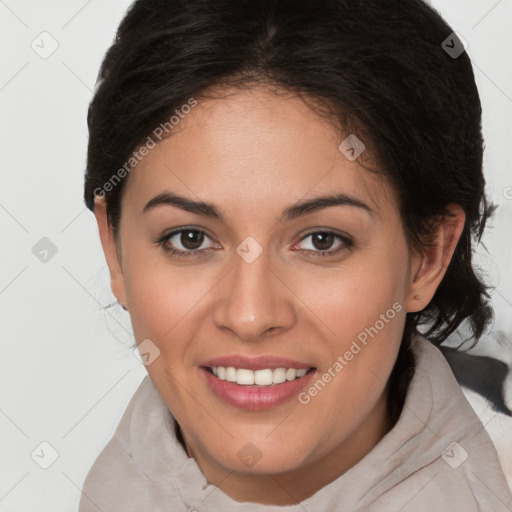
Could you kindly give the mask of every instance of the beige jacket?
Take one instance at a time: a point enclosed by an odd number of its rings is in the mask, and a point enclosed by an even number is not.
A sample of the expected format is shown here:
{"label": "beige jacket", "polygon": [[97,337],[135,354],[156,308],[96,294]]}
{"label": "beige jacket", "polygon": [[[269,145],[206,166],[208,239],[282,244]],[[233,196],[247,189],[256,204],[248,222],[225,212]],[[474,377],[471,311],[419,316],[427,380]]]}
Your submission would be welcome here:
{"label": "beige jacket", "polygon": [[87,475],[78,512],[283,512],[478,512],[512,512],[512,499],[493,444],[483,426],[462,392],[441,352],[425,339],[417,335],[412,344],[416,359],[416,368],[400,418],[392,430],[355,466],[307,499],[296,505],[274,506],[234,501],[216,486],[208,484],[194,459],[188,457],[175,435],[174,419],[147,375],[131,400],[113,437],[100,454]]}

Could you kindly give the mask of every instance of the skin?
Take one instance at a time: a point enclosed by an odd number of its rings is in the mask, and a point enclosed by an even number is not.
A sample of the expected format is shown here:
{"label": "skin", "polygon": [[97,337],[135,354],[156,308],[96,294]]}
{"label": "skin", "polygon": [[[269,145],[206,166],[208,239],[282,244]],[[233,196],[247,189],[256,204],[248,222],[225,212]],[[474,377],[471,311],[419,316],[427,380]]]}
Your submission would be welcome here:
{"label": "skin", "polygon": [[[386,383],[396,359],[407,312],[420,311],[429,303],[445,272],[463,228],[465,214],[459,205],[448,205],[449,216],[439,225],[432,247],[420,254],[409,248],[393,190],[383,177],[360,168],[359,161],[371,162],[368,150],[352,163],[337,148],[345,136],[296,97],[257,88],[231,92],[226,98],[202,100],[180,123],[171,136],[155,146],[130,174],[123,193],[119,237],[116,241],[106,217],[105,204],[101,197],[96,200],[95,214],[111,278],[112,291],[129,310],[137,344],[148,337],[162,353],[147,369],[151,379],[179,424],[190,456],[194,457],[208,481],[238,501],[283,505],[302,501],[349,469],[370,451],[392,426],[386,408]],[[360,334],[398,301],[403,308],[306,406],[295,399],[265,411],[245,411],[221,401],[200,378],[198,366],[209,358],[228,354],[277,355],[311,363],[321,377]],[[320,209],[288,222],[277,220],[283,209],[291,204],[336,191],[363,201],[371,210],[344,205]],[[213,203],[226,215],[223,222],[164,205],[142,212],[148,200],[165,191]],[[186,246],[179,234],[166,244],[182,250],[205,249],[202,256],[173,257],[154,241],[173,230],[188,227],[205,232],[204,242]],[[250,264],[236,253],[236,248],[247,236],[252,236],[264,251]],[[236,454],[249,441],[261,452],[261,459],[249,469]],[[353,240],[352,248],[337,238],[322,246],[310,235],[330,229]]]}

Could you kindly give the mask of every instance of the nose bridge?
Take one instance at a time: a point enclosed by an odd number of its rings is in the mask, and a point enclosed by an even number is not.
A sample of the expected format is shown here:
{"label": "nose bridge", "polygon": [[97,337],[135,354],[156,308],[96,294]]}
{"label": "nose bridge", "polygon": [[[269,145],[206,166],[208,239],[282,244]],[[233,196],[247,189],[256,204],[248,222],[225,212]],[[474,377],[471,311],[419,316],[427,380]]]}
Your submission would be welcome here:
{"label": "nose bridge", "polygon": [[227,328],[235,333],[239,338],[247,340],[255,340],[270,329],[289,327],[293,321],[293,311],[286,293],[286,288],[274,275],[268,252],[262,250],[261,246],[255,244],[254,239],[244,241],[239,245],[233,258],[234,269],[228,275],[219,298],[215,303],[213,316],[214,322],[219,328]]}

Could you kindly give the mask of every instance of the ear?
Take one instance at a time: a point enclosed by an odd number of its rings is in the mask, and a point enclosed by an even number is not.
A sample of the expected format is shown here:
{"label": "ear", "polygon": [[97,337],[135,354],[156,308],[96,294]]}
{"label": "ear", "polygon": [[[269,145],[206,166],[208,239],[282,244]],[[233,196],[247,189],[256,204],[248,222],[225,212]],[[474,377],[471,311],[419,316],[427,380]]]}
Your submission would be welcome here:
{"label": "ear", "polygon": [[406,312],[418,312],[425,308],[433,297],[446,272],[464,227],[465,219],[465,212],[459,204],[449,204],[446,209],[447,213],[440,222],[433,236],[432,244],[425,248],[421,254],[416,253],[412,256],[411,267],[411,276],[406,303]]}
{"label": "ear", "polygon": [[124,308],[126,304],[126,292],[124,278],[121,263],[121,259],[119,254],[116,240],[110,224],[107,217],[106,204],[105,200],[98,196],[95,200],[94,214],[97,222],[102,246],[110,273],[111,281],[111,288],[113,293]]}

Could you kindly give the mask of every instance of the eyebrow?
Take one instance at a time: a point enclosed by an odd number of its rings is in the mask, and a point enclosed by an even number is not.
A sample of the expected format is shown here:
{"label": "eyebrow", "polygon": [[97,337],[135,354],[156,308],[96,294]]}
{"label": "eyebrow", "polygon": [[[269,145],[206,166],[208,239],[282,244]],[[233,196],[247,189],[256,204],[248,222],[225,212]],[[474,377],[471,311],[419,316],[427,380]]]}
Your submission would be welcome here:
{"label": "eyebrow", "polygon": [[[336,206],[347,206],[359,208],[372,215],[374,212],[367,204],[360,200],[342,193],[328,195],[323,195],[310,199],[298,202],[284,209],[278,220],[282,222],[288,222],[297,218],[325,208]],[[225,222],[225,217],[219,208],[210,202],[196,201],[171,192],[166,192],[157,195],[148,202],[141,212],[145,213],[154,208],[165,205],[170,206],[174,206],[188,212]]]}

